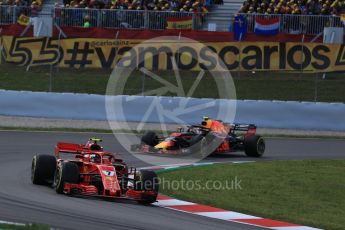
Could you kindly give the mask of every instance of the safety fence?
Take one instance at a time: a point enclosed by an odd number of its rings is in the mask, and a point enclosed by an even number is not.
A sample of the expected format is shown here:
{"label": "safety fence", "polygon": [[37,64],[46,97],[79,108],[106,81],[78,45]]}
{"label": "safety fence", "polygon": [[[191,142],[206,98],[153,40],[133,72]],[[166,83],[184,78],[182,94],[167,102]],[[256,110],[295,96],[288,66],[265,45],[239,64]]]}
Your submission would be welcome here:
{"label": "safety fence", "polygon": [[0,6],[0,25],[3,24],[16,24],[18,20],[18,19],[22,14],[30,17],[32,14],[31,9],[30,7],[14,6]]}
{"label": "safety fence", "polygon": [[[54,12],[56,22],[61,26],[82,26],[86,20],[90,21],[91,25],[103,28],[125,28],[148,29],[155,29],[162,30],[167,28],[167,18],[182,18],[191,17],[191,28],[194,30],[206,30],[210,28],[207,24],[211,23],[216,24],[215,29],[222,30],[232,31],[234,19],[228,15],[216,15],[212,12],[206,13],[195,13],[173,12],[142,11],[110,10],[81,9],[59,8],[55,8]],[[272,15],[246,14],[248,26],[248,32],[254,32],[255,20],[255,16],[268,18],[273,17],[280,17],[280,32],[295,34],[306,34],[315,35],[323,32],[323,28],[327,26],[336,27],[342,27],[343,25],[339,16],[315,15]],[[211,20],[216,16],[224,18],[228,17],[229,19],[222,22],[223,27],[218,26],[218,21]]]}
{"label": "safety fence", "polygon": [[[215,30],[232,31],[234,21],[233,16],[225,15],[220,15],[212,12],[206,13],[194,13],[180,12],[158,11],[126,10],[96,9],[69,8],[54,8],[51,13],[58,26],[72,26],[83,27],[85,22],[88,21],[90,26],[102,28],[115,28],[142,29],[163,30],[167,28],[168,24],[168,18],[181,19],[182,21],[172,23],[172,28],[178,28],[179,24],[183,23],[193,30],[207,30],[210,28],[209,24],[215,24]],[[323,32],[323,28],[327,26],[336,27],[343,27],[343,24],[339,16],[323,15],[274,15],[245,14],[248,27],[248,32],[254,32],[255,20],[256,16],[265,18],[280,17],[280,32],[292,34],[302,34],[315,35]],[[0,24],[16,24],[20,15],[23,14],[30,17],[33,16],[30,7],[4,6],[0,6]]]}
{"label": "safety fence", "polygon": [[92,26],[103,28],[149,29],[155,29],[162,30],[167,28],[167,18],[182,18],[191,17],[191,28],[197,30],[201,28],[200,19],[201,15],[192,13],[171,12],[167,11],[161,12],[153,11],[131,10],[117,10],[103,9],[99,10],[95,9],[54,8],[54,18],[59,26],[83,26],[87,20]]}
{"label": "safety fence", "polygon": [[[241,100],[234,101],[236,104],[236,116],[230,116],[226,113],[218,112],[228,110],[229,107],[233,108],[234,102],[222,99],[203,99],[172,97],[128,96],[108,96],[84,94],[11,91],[0,90],[0,115],[38,117],[68,119],[89,120],[101,120],[157,123],[161,122],[168,123],[176,123],[177,120],[190,124],[198,122],[201,116],[206,114],[211,117],[221,119],[228,122],[245,123],[253,123],[261,127],[276,128],[322,130],[345,131],[344,115],[345,113],[345,104],[339,103],[286,102],[280,101],[263,101]],[[184,108],[199,108],[196,110],[187,110],[179,115],[176,115],[176,119],[172,119],[177,109],[182,109],[181,104],[187,106]],[[152,104],[163,107],[161,109],[151,113],[148,117],[145,115]],[[170,114],[162,120],[161,117],[163,112]],[[116,113],[112,113],[112,106],[116,108]],[[236,118],[229,121],[229,117]],[[143,121],[143,117],[148,118]]]}

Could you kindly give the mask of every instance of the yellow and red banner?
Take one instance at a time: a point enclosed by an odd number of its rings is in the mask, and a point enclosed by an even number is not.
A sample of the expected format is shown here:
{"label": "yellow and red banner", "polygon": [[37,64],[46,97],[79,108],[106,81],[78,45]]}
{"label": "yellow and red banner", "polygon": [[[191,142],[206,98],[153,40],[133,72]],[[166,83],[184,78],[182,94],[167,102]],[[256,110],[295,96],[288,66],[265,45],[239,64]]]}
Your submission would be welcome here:
{"label": "yellow and red banner", "polygon": [[[254,42],[230,42],[209,42],[202,44],[183,44],[179,41],[168,41],[153,43],[142,43],[144,40],[120,40],[89,38],[61,39],[60,41],[50,38],[27,38],[8,36],[3,36],[3,55],[6,61],[25,66],[49,65],[53,64],[61,67],[84,68],[113,68],[120,60],[127,59],[123,63],[123,67],[139,68],[144,66],[149,69],[169,70],[173,68],[172,59],[176,62],[181,70],[190,70],[198,71],[202,69],[213,70],[247,71],[296,71],[319,72],[345,71],[345,45],[316,43],[304,43]],[[140,62],[141,58],[145,57],[143,63]]]}
{"label": "yellow and red banner", "polygon": [[171,17],[166,19],[167,21],[167,29],[178,29],[185,30],[192,29],[193,21],[192,16],[186,16],[184,17],[179,18]]}

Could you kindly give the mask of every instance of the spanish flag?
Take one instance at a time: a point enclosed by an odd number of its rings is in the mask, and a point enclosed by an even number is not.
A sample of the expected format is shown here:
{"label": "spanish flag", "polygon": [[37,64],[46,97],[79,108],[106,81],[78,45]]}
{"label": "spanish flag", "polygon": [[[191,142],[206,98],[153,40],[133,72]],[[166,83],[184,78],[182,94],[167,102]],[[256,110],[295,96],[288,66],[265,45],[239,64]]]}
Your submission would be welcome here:
{"label": "spanish flag", "polygon": [[19,17],[17,23],[18,21],[18,24],[25,26],[27,26],[29,24],[30,18],[27,16],[23,14],[22,13]]}
{"label": "spanish flag", "polygon": [[193,22],[192,17],[193,16],[188,16],[184,17],[178,18],[173,17],[165,19],[167,20],[167,29],[179,29],[188,30],[192,29]]}

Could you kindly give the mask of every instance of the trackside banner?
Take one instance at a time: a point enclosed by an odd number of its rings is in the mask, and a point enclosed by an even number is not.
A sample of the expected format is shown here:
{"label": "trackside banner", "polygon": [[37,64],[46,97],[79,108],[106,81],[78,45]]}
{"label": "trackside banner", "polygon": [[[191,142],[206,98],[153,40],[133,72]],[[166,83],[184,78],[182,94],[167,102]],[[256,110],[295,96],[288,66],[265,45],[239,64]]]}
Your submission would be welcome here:
{"label": "trackside banner", "polygon": [[[48,38],[20,38],[8,36],[3,36],[3,47],[2,54],[5,60],[22,66],[55,65],[62,67],[89,68],[112,68],[121,59],[128,58],[123,63],[124,67],[145,67],[150,70],[155,69],[168,70],[173,68],[172,59],[176,61],[180,69],[187,70],[199,70],[204,69],[211,70],[220,64],[209,51],[215,52],[226,65],[221,65],[224,70],[254,71],[315,71],[320,72],[345,71],[345,52],[344,45],[333,45],[317,43],[297,43],[259,42],[255,43],[251,42],[216,42],[204,43],[209,49],[199,46],[191,46],[187,43],[177,49],[173,41],[141,44],[142,40],[121,40],[81,38],[56,40]],[[145,56],[143,64],[137,61],[142,60]]]}

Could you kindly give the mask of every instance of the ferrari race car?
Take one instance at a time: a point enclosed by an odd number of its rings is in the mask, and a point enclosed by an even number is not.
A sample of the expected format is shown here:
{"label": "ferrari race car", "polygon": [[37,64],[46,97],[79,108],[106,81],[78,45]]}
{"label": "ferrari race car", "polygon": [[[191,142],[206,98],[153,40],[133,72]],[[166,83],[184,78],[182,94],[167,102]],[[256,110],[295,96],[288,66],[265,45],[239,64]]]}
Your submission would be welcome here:
{"label": "ferrari race car", "polygon": [[132,150],[136,150],[140,152],[147,153],[155,152],[162,153],[192,153],[198,150],[203,157],[213,154],[231,152],[244,151],[247,156],[252,157],[261,157],[265,151],[265,142],[263,138],[256,134],[256,126],[252,124],[248,125],[232,124],[225,123],[219,120],[212,120],[205,116],[200,125],[195,125],[187,126],[187,129],[182,128],[178,128],[176,132],[172,133],[169,137],[158,137],[155,132],[149,131],[142,136],[140,145],[132,146]]}
{"label": "ferrari race car", "polygon": [[[128,199],[138,201],[139,203],[148,204],[155,202],[157,197],[159,186],[158,177],[154,171],[138,170],[135,168],[128,168],[126,164],[122,160],[115,157],[112,153],[103,151],[103,148],[97,143],[102,141],[96,138],[91,138],[86,144],[58,143],[55,148],[55,156],[49,155],[35,155],[32,160],[31,179],[33,184],[46,185],[52,185],[56,192],[62,194],[107,198]],[[63,159],[62,155],[66,155],[68,159]]]}

